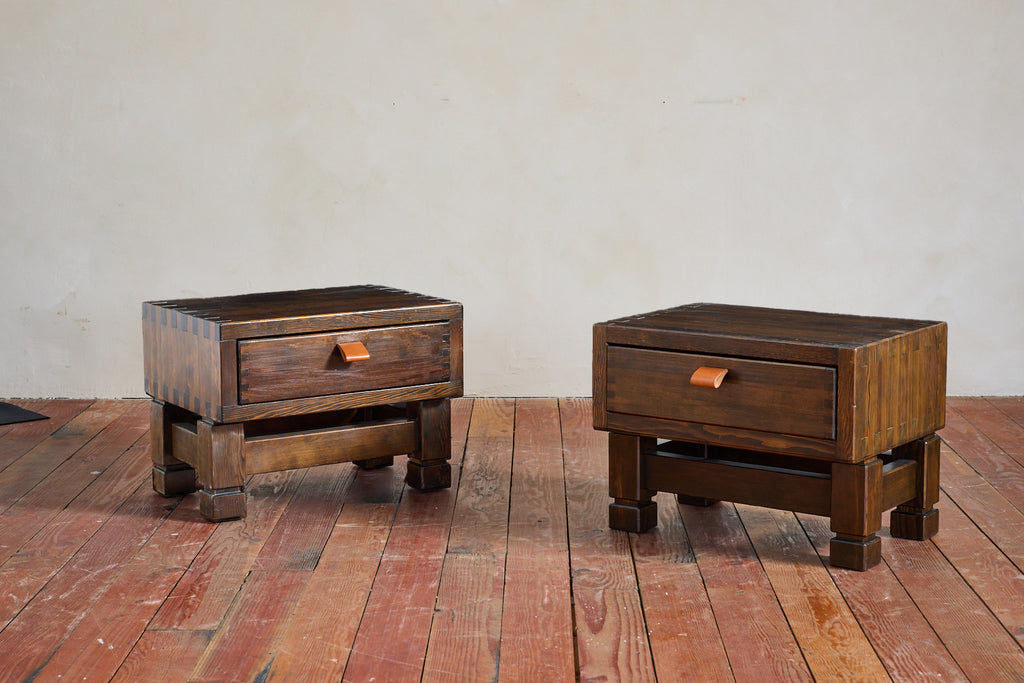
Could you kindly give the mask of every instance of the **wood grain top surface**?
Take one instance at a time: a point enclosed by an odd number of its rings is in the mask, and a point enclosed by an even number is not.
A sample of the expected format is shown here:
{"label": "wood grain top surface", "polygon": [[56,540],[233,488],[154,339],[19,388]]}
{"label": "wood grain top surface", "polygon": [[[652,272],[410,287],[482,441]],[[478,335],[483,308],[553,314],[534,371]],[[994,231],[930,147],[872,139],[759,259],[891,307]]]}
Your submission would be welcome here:
{"label": "wood grain top surface", "polygon": [[641,329],[753,340],[793,342],[844,347],[857,347],[931,327],[946,324],[942,322],[777,309],[709,303],[696,303],[622,318],[598,324],[611,327]]}
{"label": "wood grain top surface", "polygon": [[175,310],[198,318],[215,320],[219,322],[244,322],[360,312],[393,310],[450,305],[456,303],[444,299],[376,285],[351,286],[235,295],[221,297],[195,298],[147,302],[154,306]]}

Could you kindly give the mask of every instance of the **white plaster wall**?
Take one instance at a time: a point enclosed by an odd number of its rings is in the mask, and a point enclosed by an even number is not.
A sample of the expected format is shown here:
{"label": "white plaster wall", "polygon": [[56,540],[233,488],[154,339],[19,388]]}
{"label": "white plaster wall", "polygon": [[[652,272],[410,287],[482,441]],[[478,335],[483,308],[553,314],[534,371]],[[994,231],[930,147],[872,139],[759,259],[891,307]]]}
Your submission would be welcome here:
{"label": "white plaster wall", "polygon": [[592,322],[696,300],[948,320],[950,327],[948,390],[954,394],[1024,394],[1024,4],[1015,0],[945,1],[754,0],[326,2],[102,0],[84,3],[2,0],[0,18],[0,397],[142,396],[140,301],[371,282],[457,299],[466,305],[466,393],[480,395],[588,395]]}

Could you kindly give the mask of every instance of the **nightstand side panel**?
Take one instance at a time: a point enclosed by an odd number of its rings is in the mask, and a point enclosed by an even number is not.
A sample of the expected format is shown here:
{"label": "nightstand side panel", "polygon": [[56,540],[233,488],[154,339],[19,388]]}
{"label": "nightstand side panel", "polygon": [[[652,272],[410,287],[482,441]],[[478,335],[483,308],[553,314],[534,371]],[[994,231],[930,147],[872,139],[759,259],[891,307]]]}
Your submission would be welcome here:
{"label": "nightstand side panel", "polygon": [[856,459],[861,459],[893,448],[934,432],[944,426],[945,404],[946,324],[940,323],[879,341],[863,347],[858,355],[855,433]]}
{"label": "nightstand side panel", "polygon": [[222,404],[222,376],[221,371],[222,349],[217,325],[182,312],[145,303],[143,323],[144,362],[146,391],[153,398],[173,404],[215,421],[220,419]]}
{"label": "nightstand side panel", "polygon": [[450,374],[449,382],[452,388],[452,396],[463,396],[464,386],[463,342],[464,338],[463,311],[461,304],[457,304],[457,312],[450,320],[450,331],[449,352]]}
{"label": "nightstand side panel", "polygon": [[595,324],[593,328],[592,390],[593,425],[595,429],[606,430],[608,426],[607,405],[607,328],[601,324]]}

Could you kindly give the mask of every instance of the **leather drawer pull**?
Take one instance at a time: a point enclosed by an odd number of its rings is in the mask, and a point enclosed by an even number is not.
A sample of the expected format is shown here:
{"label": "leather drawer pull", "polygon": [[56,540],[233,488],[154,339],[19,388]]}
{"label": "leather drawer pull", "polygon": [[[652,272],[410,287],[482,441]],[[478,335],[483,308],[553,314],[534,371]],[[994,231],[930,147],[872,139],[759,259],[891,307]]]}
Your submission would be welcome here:
{"label": "leather drawer pull", "polygon": [[355,342],[338,343],[337,347],[342,357],[343,361],[349,362],[367,360],[371,357],[363,343],[357,341]]}
{"label": "leather drawer pull", "polygon": [[691,376],[690,381],[690,385],[712,388],[719,388],[723,382],[728,370],[719,368],[707,367],[702,366],[695,371]]}

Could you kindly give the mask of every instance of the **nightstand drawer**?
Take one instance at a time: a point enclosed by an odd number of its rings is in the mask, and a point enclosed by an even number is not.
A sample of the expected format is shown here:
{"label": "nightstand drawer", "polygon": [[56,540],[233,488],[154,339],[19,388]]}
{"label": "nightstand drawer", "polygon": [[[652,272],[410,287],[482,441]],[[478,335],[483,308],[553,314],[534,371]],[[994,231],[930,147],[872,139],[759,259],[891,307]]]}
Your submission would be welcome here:
{"label": "nightstand drawer", "polygon": [[[835,369],[830,367],[763,361],[609,345],[607,355],[607,411],[731,428],[755,430],[823,439],[835,439],[836,383]],[[719,388],[691,385],[691,377],[701,366],[728,370]]]}
{"label": "nightstand drawer", "polygon": [[[450,323],[435,323],[351,330],[319,334],[290,336],[239,341],[239,403],[246,404],[444,382],[450,379]],[[359,342],[365,347],[368,358],[346,361],[338,345]]]}

